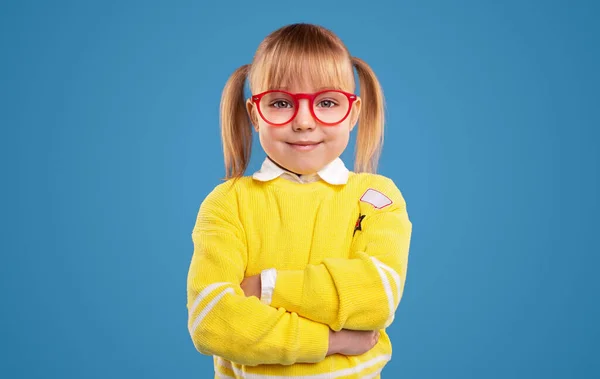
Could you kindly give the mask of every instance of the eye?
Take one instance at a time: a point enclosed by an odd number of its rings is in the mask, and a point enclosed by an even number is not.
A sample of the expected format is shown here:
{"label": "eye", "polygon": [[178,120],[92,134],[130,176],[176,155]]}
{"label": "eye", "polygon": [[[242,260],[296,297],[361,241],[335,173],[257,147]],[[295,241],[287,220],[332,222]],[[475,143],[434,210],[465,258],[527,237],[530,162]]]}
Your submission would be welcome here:
{"label": "eye", "polygon": [[276,100],[272,102],[271,105],[272,106],[279,109],[280,108],[291,108],[292,106],[288,101],[284,100]]}
{"label": "eye", "polygon": [[317,106],[327,108],[331,108],[337,105],[338,104],[334,101],[329,99],[324,99],[319,102]]}

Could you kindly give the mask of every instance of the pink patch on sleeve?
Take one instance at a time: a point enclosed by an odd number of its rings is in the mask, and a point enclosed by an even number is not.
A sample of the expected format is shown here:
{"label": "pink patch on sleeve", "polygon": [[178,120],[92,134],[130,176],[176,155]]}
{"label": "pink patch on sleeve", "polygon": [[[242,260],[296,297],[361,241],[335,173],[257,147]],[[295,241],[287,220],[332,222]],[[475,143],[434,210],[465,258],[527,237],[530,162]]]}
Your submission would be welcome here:
{"label": "pink patch on sleeve", "polygon": [[392,200],[379,191],[372,189],[368,189],[362,196],[360,200],[361,202],[365,202],[370,204],[376,208],[376,209],[380,209],[390,205],[393,203]]}

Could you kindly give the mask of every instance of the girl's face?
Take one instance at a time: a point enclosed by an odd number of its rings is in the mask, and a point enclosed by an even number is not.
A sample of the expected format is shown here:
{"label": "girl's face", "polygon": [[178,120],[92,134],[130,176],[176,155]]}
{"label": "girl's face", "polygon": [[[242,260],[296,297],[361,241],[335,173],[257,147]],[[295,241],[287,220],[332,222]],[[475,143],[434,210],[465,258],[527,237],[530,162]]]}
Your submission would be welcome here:
{"label": "girl's face", "polygon": [[[305,175],[315,173],[340,156],[347,146],[351,132],[357,121],[361,106],[360,97],[352,104],[350,114],[343,121],[333,126],[322,124],[312,116],[309,100],[303,99],[299,101],[297,113],[294,119],[285,125],[273,126],[265,121],[258,112],[257,105],[248,100],[247,109],[255,129],[259,134],[260,142],[266,154],[279,165],[295,173]],[[295,85],[287,88],[279,88],[292,93],[313,93],[320,90],[308,85]],[[286,102],[277,104],[278,107],[289,106]],[[324,101],[325,106],[332,104]]]}

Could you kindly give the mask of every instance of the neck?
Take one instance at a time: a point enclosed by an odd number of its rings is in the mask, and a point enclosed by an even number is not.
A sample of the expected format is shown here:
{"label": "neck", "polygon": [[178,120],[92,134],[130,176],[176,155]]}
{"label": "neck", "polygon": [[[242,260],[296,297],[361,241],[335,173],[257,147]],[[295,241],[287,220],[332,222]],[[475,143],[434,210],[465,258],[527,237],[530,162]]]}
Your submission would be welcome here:
{"label": "neck", "polygon": [[284,170],[294,174],[298,176],[301,176],[301,174],[297,173],[286,168],[282,166],[276,162],[271,158],[268,156],[267,156],[269,160],[273,162],[275,165]]}

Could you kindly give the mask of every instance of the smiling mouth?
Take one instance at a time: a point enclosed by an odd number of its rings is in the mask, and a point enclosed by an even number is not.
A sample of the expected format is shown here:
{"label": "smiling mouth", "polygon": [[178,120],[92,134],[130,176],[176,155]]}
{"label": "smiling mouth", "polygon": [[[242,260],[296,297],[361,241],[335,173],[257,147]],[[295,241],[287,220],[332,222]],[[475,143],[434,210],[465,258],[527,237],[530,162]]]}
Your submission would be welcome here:
{"label": "smiling mouth", "polygon": [[298,142],[289,142],[287,143],[291,145],[304,146],[317,145],[321,143],[322,142],[305,141],[307,142],[300,141]]}
{"label": "smiling mouth", "polygon": [[290,143],[286,143],[294,149],[301,151],[309,151],[314,149],[323,142],[315,142],[309,141],[311,142],[306,142],[298,141],[300,142]]}

